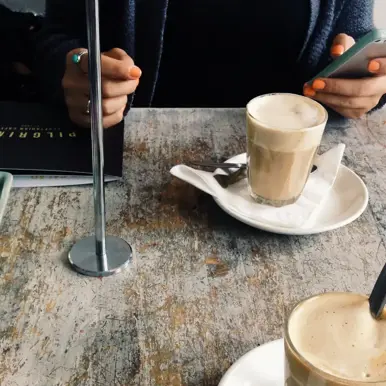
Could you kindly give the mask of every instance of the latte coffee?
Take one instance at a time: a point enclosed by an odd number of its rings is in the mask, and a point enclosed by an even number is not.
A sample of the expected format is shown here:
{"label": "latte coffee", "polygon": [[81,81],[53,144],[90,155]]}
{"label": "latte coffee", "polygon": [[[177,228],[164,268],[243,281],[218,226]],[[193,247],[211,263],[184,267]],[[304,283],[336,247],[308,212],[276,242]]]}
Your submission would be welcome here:
{"label": "latte coffee", "polygon": [[313,165],[313,161],[318,149],[325,127],[328,115],[326,110],[318,103],[308,98],[293,94],[268,94],[255,98],[247,104],[247,147],[248,183],[251,196],[260,203],[276,206],[284,206],[295,202],[302,193]]}
{"label": "latte coffee", "polygon": [[329,293],[316,296],[306,300],[296,306],[289,319],[287,324],[285,340],[286,364],[286,386],[306,386],[379,385],[386,386],[386,318],[378,321],[372,318],[369,307],[368,297],[361,295],[349,293]]}

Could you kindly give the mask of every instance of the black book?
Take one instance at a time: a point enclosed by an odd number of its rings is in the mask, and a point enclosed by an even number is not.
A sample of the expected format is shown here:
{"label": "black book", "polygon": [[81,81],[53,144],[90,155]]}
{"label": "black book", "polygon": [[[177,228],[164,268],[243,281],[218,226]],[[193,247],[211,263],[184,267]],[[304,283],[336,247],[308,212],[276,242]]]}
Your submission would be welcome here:
{"label": "black book", "polygon": [[[66,111],[45,105],[10,102],[0,102],[0,170],[9,172],[15,176],[14,186],[54,186],[92,183],[92,155],[91,130],[75,126],[69,119]],[[104,130],[104,142],[105,176],[106,181],[116,180],[122,177],[123,144],[124,126],[123,122],[112,128]]]}

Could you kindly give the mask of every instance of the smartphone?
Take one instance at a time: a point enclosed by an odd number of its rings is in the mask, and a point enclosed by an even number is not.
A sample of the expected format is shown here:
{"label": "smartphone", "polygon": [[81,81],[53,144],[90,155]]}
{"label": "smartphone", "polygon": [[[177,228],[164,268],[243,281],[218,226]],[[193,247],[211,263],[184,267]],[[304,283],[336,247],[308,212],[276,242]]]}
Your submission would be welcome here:
{"label": "smartphone", "polygon": [[356,44],[339,57],[332,62],[323,70],[307,83],[310,84],[317,78],[358,78],[367,77],[373,75],[368,70],[369,61],[376,58],[386,57],[386,30],[376,29],[366,35],[356,42]]}

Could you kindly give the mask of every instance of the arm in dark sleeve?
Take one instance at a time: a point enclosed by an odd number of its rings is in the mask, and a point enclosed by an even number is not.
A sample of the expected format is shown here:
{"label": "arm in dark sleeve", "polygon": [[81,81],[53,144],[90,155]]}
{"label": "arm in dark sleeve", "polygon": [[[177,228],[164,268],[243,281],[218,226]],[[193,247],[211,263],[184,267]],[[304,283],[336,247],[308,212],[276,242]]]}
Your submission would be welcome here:
{"label": "arm in dark sleeve", "polygon": [[66,61],[66,56],[69,51],[86,46],[86,31],[85,0],[46,0],[46,7],[45,17],[42,28],[38,34],[36,44],[35,72],[38,78],[40,91],[44,100],[56,103],[64,103],[61,82],[64,74]]}
{"label": "arm in dark sleeve", "polygon": [[374,0],[345,0],[344,5],[338,17],[334,37],[338,34],[343,33],[352,36],[356,41],[371,31],[374,27],[373,19],[374,11]]}

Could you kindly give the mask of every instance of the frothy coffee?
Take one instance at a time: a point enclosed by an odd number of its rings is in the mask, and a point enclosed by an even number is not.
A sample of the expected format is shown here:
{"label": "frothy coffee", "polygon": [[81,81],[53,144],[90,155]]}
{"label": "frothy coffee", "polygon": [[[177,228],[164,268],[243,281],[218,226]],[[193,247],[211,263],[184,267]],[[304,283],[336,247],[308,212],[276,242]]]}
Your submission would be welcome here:
{"label": "frothy coffee", "polygon": [[313,165],[313,161],[323,134],[327,118],[327,112],[321,105],[314,101],[298,95],[290,94],[269,94],[254,99],[247,105],[247,142],[248,164],[248,177],[249,185],[252,196],[261,202],[277,206],[281,206],[295,202],[302,192]]}
{"label": "frothy coffee", "polygon": [[301,130],[319,125],[324,120],[324,112],[313,101],[298,95],[290,94],[272,94],[261,97],[257,97],[248,104],[248,113],[262,125],[269,129],[284,130],[288,130],[292,131]]}
{"label": "frothy coffee", "polygon": [[[301,303],[293,312],[288,323],[288,335],[297,353],[313,366],[326,373],[341,379],[359,382],[386,382],[386,320],[375,321],[370,314],[368,298],[362,295],[347,293],[332,293],[318,296]],[[286,383],[296,385],[313,384],[300,381],[309,378],[312,373],[305,363],[301,365],[296,353],[287,348],[287,359],[292,367],[292,376],[293,382]],[[340,385],[340,382],[331,382],[327,385]]]}

